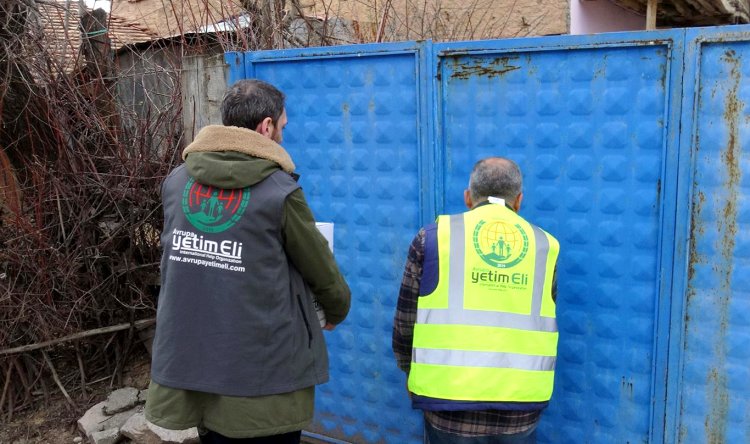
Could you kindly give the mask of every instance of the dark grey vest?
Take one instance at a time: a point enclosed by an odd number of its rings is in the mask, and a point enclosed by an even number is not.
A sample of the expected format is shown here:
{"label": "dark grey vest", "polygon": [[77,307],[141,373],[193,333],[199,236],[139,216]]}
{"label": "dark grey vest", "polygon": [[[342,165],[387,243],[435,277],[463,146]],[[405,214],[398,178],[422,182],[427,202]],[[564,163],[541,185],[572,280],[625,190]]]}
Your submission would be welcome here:
{"label": "dark grey vest", "polygon": [[191,179],[184,165],[174,170],[162,185],[165,226],[162,235],[161,290],[158,302],[156,332],[153,348],[152,379],[163,386],[234,396],[259,396],[284,393],[326,382],[328,378],[328,359],[323,337],[312,302],[312,295],[299,273],[287,257],[283,248],[281,226],[285,198],[299,186],[290,175],[279,170],[256,185],[240,190],[224,190],[200,184]]}

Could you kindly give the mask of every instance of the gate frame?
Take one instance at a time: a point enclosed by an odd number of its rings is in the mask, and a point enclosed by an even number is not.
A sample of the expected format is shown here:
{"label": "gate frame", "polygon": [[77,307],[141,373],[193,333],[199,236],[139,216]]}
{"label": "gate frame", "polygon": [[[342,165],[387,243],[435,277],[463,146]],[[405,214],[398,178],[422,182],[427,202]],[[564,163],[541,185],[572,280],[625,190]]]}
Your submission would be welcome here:
{"label": "gate frame", "polygon": [[431,41],[354,45],[252,52],[229,52],[224,55],[228,66],[228,83],[255,75],[255,64],[294,60],[413,54],[417,71],[419,128],[417,157],[420,180],[420,223],[425,224],[444,211],[446,182],[445,159],[442,147],[445,139],[442,120],[443,84],[440,75],[444,57],[463,55],[506,54],[643,46],[666,46],[665,101],[665,127],[662,151],[662,180],[659,196],[659,242],[657,246],[657,296],[653,338],[653,366],[651,379],[650,420],[648,435],[649,442],[678,443],[680,428],[680,396],[684,365],[686,296],[688,288],[688,263],[695,165],[694,145],[697,127],[696,122],[697,89],[702,45],[723,42],[750,41],[750,25],[740,26],[629,32],[579,36],[561,36],[463,42],[435,43]]}
{"label": "gate frame", "polygon": [[[676,307],[672,305],[676,262],[673,248],[678,222],[677,216],[679,196],[678,184],[680,176],[679,168],[683,144],[679,138],[682,114],[683,74],[685,67],[685,29],[612,33],[590,35],[542,37],[482,41],[438,43],[434,45],[436,81],[433,103],[442,104],[443,84],[439,77],[442,67],[442,57],[451,56],[527,53],[573,50],[590,50],[600,48],[621,48],[645,46],[663,46],[667,47],[665,82],[665,115],[669,117],[665,124],[665,134],[662,147],[662,177],[665,183],[660,183],[659,204],[660,228],[657,265],[657,300],[654,321],[653,366],[651,384],[649,442],[666,442],[668,414],[674,410],[669,402],[669,387],[678,381],[674,372],[669,372],[669,365],[675,355],[680,356],[682,349],[674,349],[669,337],[675,316]],[[436,190],[436,208],[441,212],[445,207],[445,192],[447,176],[443,170],[444,160],[441,148],[445,139],[441,119],[442,109],[435,108],[435,154],[440,170],[437,175]]]}
{"label": "gate frame", "polygon": [[685,333],[687,309],[686,301],[689,287],[689,278],[690,234],[693,224],[694,174],[697,168],[696,143],[698,126],[697,122],[702,48],[707,44],[717,43],[750,42],[750,25],[738,25],[683,29],[685,50],[683,73],[684,82],[681,108],[682,112],[679,118],[682,129],[680,135],[680,145],[676,208],[676,221],[674,245],[674,266],[673,277],[675,281],[671,294],[672,310],[670,323],[677,327],[669,330],[669,360],[668,365],[672,370],[669,375],[665,404],[667,408],[665,412],[665,434],[662,442],[669,444],[680,442],[682,391],[684,360],[684,353],[687,337]]}

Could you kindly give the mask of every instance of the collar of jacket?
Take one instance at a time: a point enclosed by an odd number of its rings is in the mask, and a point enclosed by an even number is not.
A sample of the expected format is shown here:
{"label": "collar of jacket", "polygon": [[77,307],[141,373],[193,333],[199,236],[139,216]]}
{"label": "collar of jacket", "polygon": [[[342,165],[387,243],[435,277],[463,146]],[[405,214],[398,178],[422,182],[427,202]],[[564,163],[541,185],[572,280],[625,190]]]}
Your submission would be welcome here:
{"label": "collar of jacket", "polygon": [[[491,204],[492,203],[487,200],[485,200],[474,206],[471,210],[473,210],[480,207]],[[506,201],[505,206],[506,208],[514,212],[515,213],[516,212]]]}
{"label": "collar of jacket", "polygon": [[219,125],[210,125],[201,129],[194,141],[183,150],[182,156],[183,160],[191,153],[204,152],[216,152],[233,151],[268,160],[277,163],[285,172],[292,173],[295,169],[295,165],[289,155],[284,148],[272,140],[254,131],[244,128]]}

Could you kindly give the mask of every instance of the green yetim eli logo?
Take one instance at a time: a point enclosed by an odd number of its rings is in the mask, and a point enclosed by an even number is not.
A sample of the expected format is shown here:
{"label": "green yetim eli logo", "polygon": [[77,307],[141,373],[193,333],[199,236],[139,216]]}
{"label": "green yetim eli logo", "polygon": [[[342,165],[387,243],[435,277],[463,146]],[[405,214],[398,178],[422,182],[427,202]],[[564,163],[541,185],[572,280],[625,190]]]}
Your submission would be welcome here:
{"label": "green yetim eli logo", "polygon": [[197,229],[204,232],[215,233],[225,231],[237,223],[246,209],[250,196],[250,189],[222,189],[198,183],[191,177],[183,190],[182,209],[189,222]]}
{"label": "green yetim eli logo", "polygon": [[507,268],[516,265],[526,256],[529,245],[528,237],[520,224],[512,224],[501,221],[489,221],[481,220],[475,228],[473,234],[473,244],[476,252],[484,262],[496,268]]}

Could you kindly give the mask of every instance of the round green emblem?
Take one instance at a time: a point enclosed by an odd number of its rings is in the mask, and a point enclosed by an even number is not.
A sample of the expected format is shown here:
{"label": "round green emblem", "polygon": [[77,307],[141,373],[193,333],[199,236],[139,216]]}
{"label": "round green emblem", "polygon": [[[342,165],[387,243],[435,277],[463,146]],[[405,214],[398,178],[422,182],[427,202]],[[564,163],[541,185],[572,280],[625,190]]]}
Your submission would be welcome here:
{"label": "round green emblem", "polygon": [[501,221],[487,221],[481,220],[475,228],[473,234],[473,243],[475,250],[484,262],[496,268],[507,268],[516,265],[526,256],[528,249],[528,237],[520,224],[512,224]]}
{"label": "round green emblem", "polygon": [[249,188],[241,189],[223,189],[201,184],[190,178],[184,189],[182,201],[182,209],[189,222],[197,229],[204,232],[213,233],[225,231],[237,223],[242,216],[247,206],[250,196]]}

